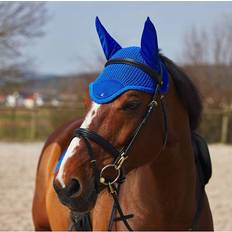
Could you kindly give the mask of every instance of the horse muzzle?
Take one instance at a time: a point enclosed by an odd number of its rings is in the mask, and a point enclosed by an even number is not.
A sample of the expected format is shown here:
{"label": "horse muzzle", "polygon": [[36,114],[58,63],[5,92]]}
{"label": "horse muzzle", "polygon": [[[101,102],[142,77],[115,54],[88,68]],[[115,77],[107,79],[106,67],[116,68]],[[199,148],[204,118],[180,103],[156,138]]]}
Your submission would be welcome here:
{"label": "horse muzzle", "polygon": [[97,193],[94,186],[94,181],[91,181],[88,188],[84,190],[78,179],[73,178],[66,187],[61,187],[59,183],[57,183],[56,179],[54,179],[53,184],[54,189],[61,203],[68,207],[70,210],[82,213],[90,211],[94,206],[97,198]]}

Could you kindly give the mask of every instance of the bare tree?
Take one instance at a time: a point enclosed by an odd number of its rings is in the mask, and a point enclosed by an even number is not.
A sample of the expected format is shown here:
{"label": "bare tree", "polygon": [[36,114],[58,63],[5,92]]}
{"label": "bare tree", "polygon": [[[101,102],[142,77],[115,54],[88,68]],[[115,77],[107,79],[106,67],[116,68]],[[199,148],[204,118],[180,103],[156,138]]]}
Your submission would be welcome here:
{"label": "bare tree", "polygon": [[220,107],[224,108],[225,105],[232,105],[232,34],[232,25],[231,16],[224,16],[215,24],[212,30],[207,31],[195,27],[185,35],[183,46],[183,63],[188,64],[185,69],[190,75],[198,86],[204,98],[204,103],[211,107]]}
{"label": "bare tree", "polygon": [[211,41],[212,41],[212,50],[213,54],[212,55],[214,64],[219,65],[232,65],[232,17],[228,15],[225,15],[214,25],[213,29]]}
{"label": "bare tree", "polygon": [[228,15],[224,15],[220,20],[215,23],[213,27],[209,31],[198,28],[194,26],[189,30],[186,33],[184,37],[183,45],[182,60],[181,60],[183,64],[199,65],[212,63],[216,65],[232,65],[232,17]]}
{"label": "bare tree", "polygon": [[197,27],[193,27],[188,31],[187,31],[184,38],[183,49],[182,59],[182,63],[187,64],[201,65],[207,63],[208,61],[208,36],[205,30],[200,30],[195,28]]}
{"label": "bare tree", "polygon": [[7,66],[11,67],[18,62],[19,58],[21,58],[23,54],[23,48],[34,38],[41,36],[43,32],[42,28],[45,23],[47,19],[47,14],[45,6],[45,3],[41,2],[0,2],[0,70],[2,69],[7,70]]}

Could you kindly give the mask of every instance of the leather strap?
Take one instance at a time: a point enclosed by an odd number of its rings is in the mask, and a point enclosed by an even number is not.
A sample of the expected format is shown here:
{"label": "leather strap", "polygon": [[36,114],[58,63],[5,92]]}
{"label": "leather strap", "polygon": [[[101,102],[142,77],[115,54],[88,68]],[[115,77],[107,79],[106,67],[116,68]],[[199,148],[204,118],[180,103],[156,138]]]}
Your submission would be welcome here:
{"label": "leather strap", "polygon": [[99,193],[99,187],[98,183],[99,177],[100,176],[99,169],[97,167],[96,158],[95,160],[93,149],[92,151],[92,147],[88,138],[84,137],[83,138],[84,140],[88,150],[88,154],[90,158],[91,165],[94,173],[94,177],[95,175],[94,181],[96,193]]}
{"label": "leather strap", "polygon": [[85,213],[83,214],[71,211],[70,214],[70,219],[71,219],[68,227],[68,231],[92,231],[92,226],[89,213]]}
{"label": "leather strap", "polygon": [[142,63],[141,63],[129,58],[123,58],[119,59],[112,59],[106,62],[105,67],[112,64],[124,64],[131,65],[139,69],[140,69],[146,73],[153,79],[158,82],[158,83],[161,87],[162,83],[162,75],[158,73],[154,70],[148,66]]}
{"label": "leather strap", "polygon": [[129,217],[124,215],[124,214],[120,205],[116,192],[112,193],[111,192],[112,198],[113,196],[115,206],[120,216],[119,220],[122,220],[124,224],[128,230],[129,231],[133,231],[133,229],[132,229],[127,221],[131,216],[129,214]]}
{"label": "leather strap", "polygon": [[[145,113],[142,120],[135,130],[132,137],[130,139],[124,146],[122,150],[121,151],[122,153],[127,154],[131,148],[134,143],[136,139],[139,135],[140,134],[143,127],[146,123],[151,113],[155,110],[158,103],[158,98],[160,95],[159,88],[160,90],[160,85],[158,84],[157,83],[156,88],[151,100]],[[164,122],[163,120],[164,128],[163,143],[163,147],[165,147],[167,139],[167,134],[168,136],[167,129],[167,120],[166,109],[165,109],[163,101],[161,99],[161,105],[163,116]]]}
{"label": "leather strap", "polygon": [[79,128],[75,130],[75,135],[78,137],[83,137],[88,139],[94,142],[99,145],[105,150],[114,156],[114,158],[116,158],[120,155],[120,151],[118,150],[110,143],[101,136],[95,132],[90,130],[86,128]]}
{"label": "leather strap", "polygon": [[165,102],[164,101],[162,96],[160,99],[160,103],[163,116],[163,145],[162,150],[164,149],[167,143],[168,135],[168,116],[167,114]]}

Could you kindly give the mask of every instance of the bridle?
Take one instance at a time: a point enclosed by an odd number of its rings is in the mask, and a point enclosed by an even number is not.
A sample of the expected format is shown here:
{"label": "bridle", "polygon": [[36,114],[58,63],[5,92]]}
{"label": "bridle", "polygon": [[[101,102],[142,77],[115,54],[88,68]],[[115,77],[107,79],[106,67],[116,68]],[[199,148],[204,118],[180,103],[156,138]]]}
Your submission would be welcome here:
{"label": "bridle", "polygon": [[[112,225],[114,220],[113,215],[117,209],[121,218],[115,220],[122,220],[129,231],[133,231],[130,226],[126,220],[134,216],[132,215],[124,215],[121,208],[118,200],[118,196],[121,183],[124,181],[125,177],[123,170],[123,164],[128,157],[128,154],[137,137],[138,137],[143,127],[147,121],[150,115],[158,105],[158,100],[160,101],[163,114],[164,133],[163,142],[163,148],[165,147],[167,140],[167,116],[164,104],[163,97],[160,93],[160,88],[163,84],[162,77],[162,70],[160,74],[159,74],[148,66],[131,59],[127,59],[113,59],[108,61],[105,65],[105,67],[112,64],[122,64],[131,65],[136,67],[142,70],[150,76],[156,83],[155,88],[153,95],[142,120],[135,130],[133,134],[120,151],[113,145],[101,136],[95,132],[85,128],[79,128],[75,130],[75,137],[83,138],[86,144],[88,150],[88,154],[91,162],[95,178],[95,186],[96,192],[99,192],[99,183],[107,186],[114,200],[114,206],[112,212],[111,219],[109,225],[109,230],[112,230]],[[109,164],[103,167],[101,171],[98,170],[96,161],[90,141],[94,142],[103,148],[107,152],[111,154],[114,158],[113,164]],[[114,177],[109,179],[104,175],[109,169],[114,171]]]}
{"label": "bridle", "polygon": [[[86,128],[79,128],[75,130],[75,137],[83,138],[87,147],[89,157],[92,165],[93,171],[95,178],[95,189],[96,193],[99,193],[99,184],[107,186],[109,191],[113,198],[114,202],[112,210],[111,216],[108,227],[108,231],[111,231],[113,226],[113,222],[121,220],[129,231],[132,231],[132,229],[127,221],[129,218],[133,217],[133,214],[125,215],[122,210],[118,199],[120,191],[120,187],[126,177],[123,171],[123,165],[133,144],[134,144],[142,129],[146,123],[149,117],[154,110],[158,105],[158,101],[160,104],[163,116],[163,144],[160,150],[160,153],[165,147],[167,142],[168,132],[168,126],[167,115],[164,100],[164,95],[160,94],[160,89],[163,83],[162,76],[162,67],[160,74],[155,71],[148,66],[131,59],[113,59],[108,61],[105,65],[106,66],[113,64],[122,64],[131,65],[136,67],[142,70],[150,76],[155,82],[155,90],[148,105],[144,115],[141,121],[135,130],[133,134],[120,151],[112,144],[105,139],[100,135],[95,132],[90,130]],[[114,162],[105,166],[99,171],[97,167],[97,162],[94,156],[94,153],[90,141],[94,142],[101,147],[107,152],[111,154],[114,158]],[[203,190],[200,189],[199,198],[196,210],[193,219],[191,226],[188,230],[193,230],[196,226],[199,220],[200,214],[202,207],[203,203]],[[81,227],[81,230],[92,230],[91,226],[89,214],[88,213],[83,221],[87,221],[87,228]],[[111,178],[105,176],[106,170],[113,170],[115,175]],[[117,210],[119,214],[119,217],[114,217]],[[72,219],[75,224],[75,217],[72,217]],[[71,228],[72,231],[72,225]]]}

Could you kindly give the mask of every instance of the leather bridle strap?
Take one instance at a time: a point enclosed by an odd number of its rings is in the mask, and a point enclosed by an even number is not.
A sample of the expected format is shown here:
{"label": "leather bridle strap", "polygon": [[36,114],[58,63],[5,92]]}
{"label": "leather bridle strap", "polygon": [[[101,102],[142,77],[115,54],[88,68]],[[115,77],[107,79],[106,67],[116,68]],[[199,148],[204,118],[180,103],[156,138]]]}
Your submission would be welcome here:
{"label": "leather bridle strap", "polygon": [[[162,84],[162,75],[161,75],[154,70],[148,66],[142,63],[141,63],[129,58],[122,58],[118,59],[112,59],[106,62],[105,67],[112,64],[122,64],[131,65],[141,70],[146,73],[161,86]],[[161,71],[162,73],[162,69],[161,67]]]}
{"label": "leather bridle strap", "polygon": [[95,159],[93,150],[89,140],[87,137],[82,136],[84,140],[87,147],[88,153],[90,160],[94,175],[95,176],[94,181],[95,189],[96,193],[99,193],[99,188],[98,181],[100,174],[99,169],[98,171],[97,164],[96,159]]}
{"label": "leather bridle strap", "polygon": [[110,143],[101,136],[95,132],[90,130],[86,128],[79,128],[75,130],[75,135],[78,137],[88,138],[90,140],[101,146],[103,149],[113,155],[114,158],[116,158],[120,155],[120,151],[119,151]]}
{"label": "leather bridle strap", "polygon": [[[114,204],[114,205],[118,212],[120,216],[120,221],[121,219],[128,230],[129,231],[133,231],[133,229],[132,229],[127,221],[127,219],[128,219],[130,218],[125,215],[124,214],[120,205],[118,197],[116,190],[112,191],[114,192],[111,192],[112,198],[113,196]],[[133,218],[133,215],[132,216]]]}
{"label": "leather bridle strap", "polygon": [[161,108],[163,116],[163,145],[162,150],[164,149],[167,143],[168,135],[168,117],[166,109],[166,107],[165,103],[163,99],[163,96],[160,97]]}
{"label": "leather bridle strap", "polygon": [[[148,107],[147,111],[146,111],[144,116],[142,120],[138,126],[137,127],[133,134],[133,136],[129,141],[123,148],[121,152],[122,153],[126,155],[127,155],[130,149],[141,131],[142,127],[144,126],[148,119],[151,113],[158,104],[157,101],[157,99],[159,95],[159,88],[161,87],[157,83],[155,91],[152,97],[152,99],[149,104]],[[165,130],[165,134],[167,133]],[[162,112],[165,113],[166,115],[166,112]],[[166,121],[165,122],[166,124]]]}

